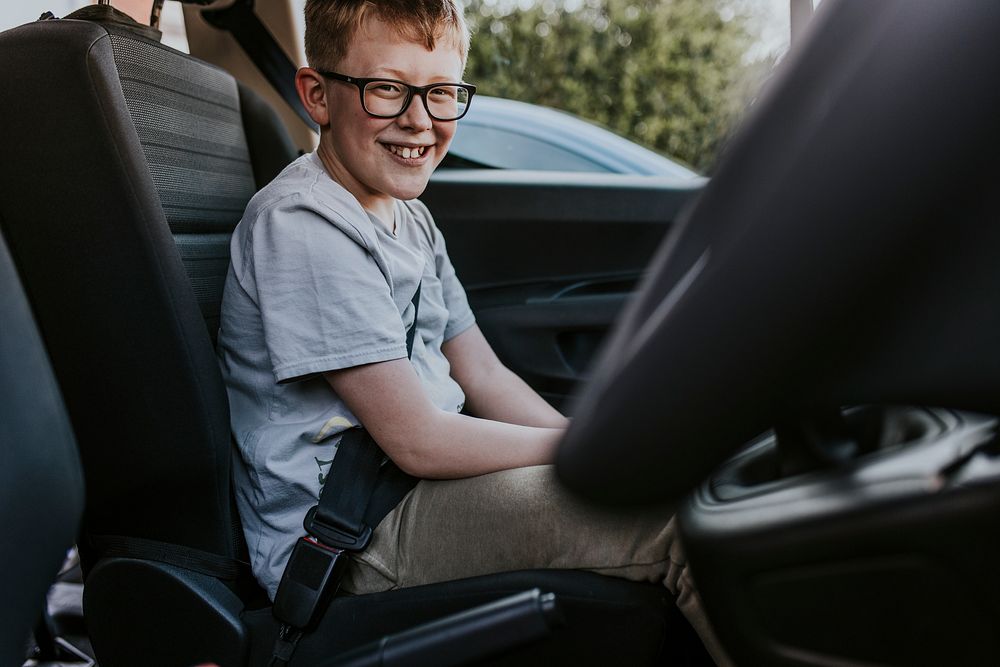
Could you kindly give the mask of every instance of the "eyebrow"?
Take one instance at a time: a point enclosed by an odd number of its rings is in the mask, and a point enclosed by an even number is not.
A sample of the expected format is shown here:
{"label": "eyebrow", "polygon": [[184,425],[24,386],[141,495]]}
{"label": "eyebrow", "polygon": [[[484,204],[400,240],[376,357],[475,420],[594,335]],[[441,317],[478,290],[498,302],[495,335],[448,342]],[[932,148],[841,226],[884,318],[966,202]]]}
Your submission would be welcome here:
{"label": "eyebrow", "polygon": [[[403,81],[407,81],[406,73],[403,72],[390,67],[385,67],[380,66],[373,68],[373,71],[386,73],[385,76]],[[447,83],[460,81],[461,77],[457,79],[441,76],[443,77],[432,77],[428,84],[437,83]],[[377,76],[383,76],[381,73]]]}

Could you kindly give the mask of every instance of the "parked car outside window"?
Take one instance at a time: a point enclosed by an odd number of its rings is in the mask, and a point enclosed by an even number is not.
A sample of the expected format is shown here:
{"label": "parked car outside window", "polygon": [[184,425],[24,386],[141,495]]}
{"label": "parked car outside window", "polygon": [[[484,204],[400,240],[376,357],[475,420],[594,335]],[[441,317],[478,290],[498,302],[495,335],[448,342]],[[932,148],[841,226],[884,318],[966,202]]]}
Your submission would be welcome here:
{"label": "parked car outside window", "polygon": [[450,151],[440,168],[487,168],[592,172],[647,175],[664,175],[683,179],[699,177],[691,169],[624,138],[600,126],[563,111],[517,101],[487,96],[475,96],[468,113],[459,123]]}

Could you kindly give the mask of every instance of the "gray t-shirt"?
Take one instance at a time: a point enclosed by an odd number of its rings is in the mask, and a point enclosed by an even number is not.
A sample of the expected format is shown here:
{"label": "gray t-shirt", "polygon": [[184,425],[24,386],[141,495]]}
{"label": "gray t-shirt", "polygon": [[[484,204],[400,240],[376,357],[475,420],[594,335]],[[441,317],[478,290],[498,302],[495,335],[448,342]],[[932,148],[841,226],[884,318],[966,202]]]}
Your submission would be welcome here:
{"label": "gray t-shirt", "polygon": [[445,243],[426,208],[419,201],[395,202],[395,234],[367,213],[350,193],[330,178],[315,153],[297,159],[252,199],[231,240],[231,264],[225,284],[219,338],[220,361],[230,400],[232,429],[239,449],[234,463],[237,500],[255,576],[273,597],[293,544],[303,534],[302,519],[315,502],[335,456],[341,433],[359,422],[320,374],[326,371],[406,357],[406,331],[413,319],[412,295],[422,281],[418,323],[411,361],[431,401],[441,410],[461,411],[465,395],[452,377],[440,345],[475,323],[464,292],[447,255]]}

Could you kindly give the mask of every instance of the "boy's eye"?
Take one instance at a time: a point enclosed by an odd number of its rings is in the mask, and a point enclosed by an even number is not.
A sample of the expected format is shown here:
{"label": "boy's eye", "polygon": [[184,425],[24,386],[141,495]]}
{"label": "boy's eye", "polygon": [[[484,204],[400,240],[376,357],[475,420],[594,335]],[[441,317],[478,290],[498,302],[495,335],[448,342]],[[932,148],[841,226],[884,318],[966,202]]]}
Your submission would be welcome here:
{"label": "boy's eye", "polygon": [[449,100],[454,99],[457,95],[457,89],[452,86],[444,86],[431,89],[430,95],[441,100]]}
{"label": "boy's eye", "polygon": [[403,87],[399,84],[388,81],[377,81],[369,84],[366,89],[366,93],[374,94],[384,98],[393,98],[400,97],[405,94]]}

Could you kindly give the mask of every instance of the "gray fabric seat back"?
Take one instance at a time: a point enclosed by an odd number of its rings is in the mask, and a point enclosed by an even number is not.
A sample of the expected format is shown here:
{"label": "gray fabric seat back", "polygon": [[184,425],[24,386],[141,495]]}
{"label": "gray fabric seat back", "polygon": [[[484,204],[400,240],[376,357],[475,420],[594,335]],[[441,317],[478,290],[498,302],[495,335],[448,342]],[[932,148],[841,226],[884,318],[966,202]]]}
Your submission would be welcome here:
{"label": "gray fabric seat back", "polygon": [[218,304],[228,260],[228,239],[231,231],[256,188],[241,117],[237,82],[224,72],[134,35],[112,32],[108,35],[127,108],[134,124],[164,214],[186,268],[199,306],[213,336],[218,324]]}
{"label": "gray fabric seat back", "polygon": [[[24,282],[66,401],[88,480],[84,536],[121,536],[157,540],[230,558],[239,552],[240,534],[231,506],[228,404],[211,341],[228,260],[228,237],[260,178],[243,129],[242,101],[247,95],[227,73],[118,27],[71,19],[29,24],[0,34],[1,88],[17,105],[0,105],[0,142],[6,158],[0,166],[0,223]],[[85,539],[80,550],[91,565],[95,557]]]}
{"label": "gray fabric seat back", "polygon": [[[295,156],[295,151],[275,112],[226,72],[133,33],[112,30],[109,37],[124,96],[166,218],[213,342],[217,334],[222,290],[229,259],[229,237],[251,196]],[[247,125],[256,133],[255,151],[251,153]]]}

